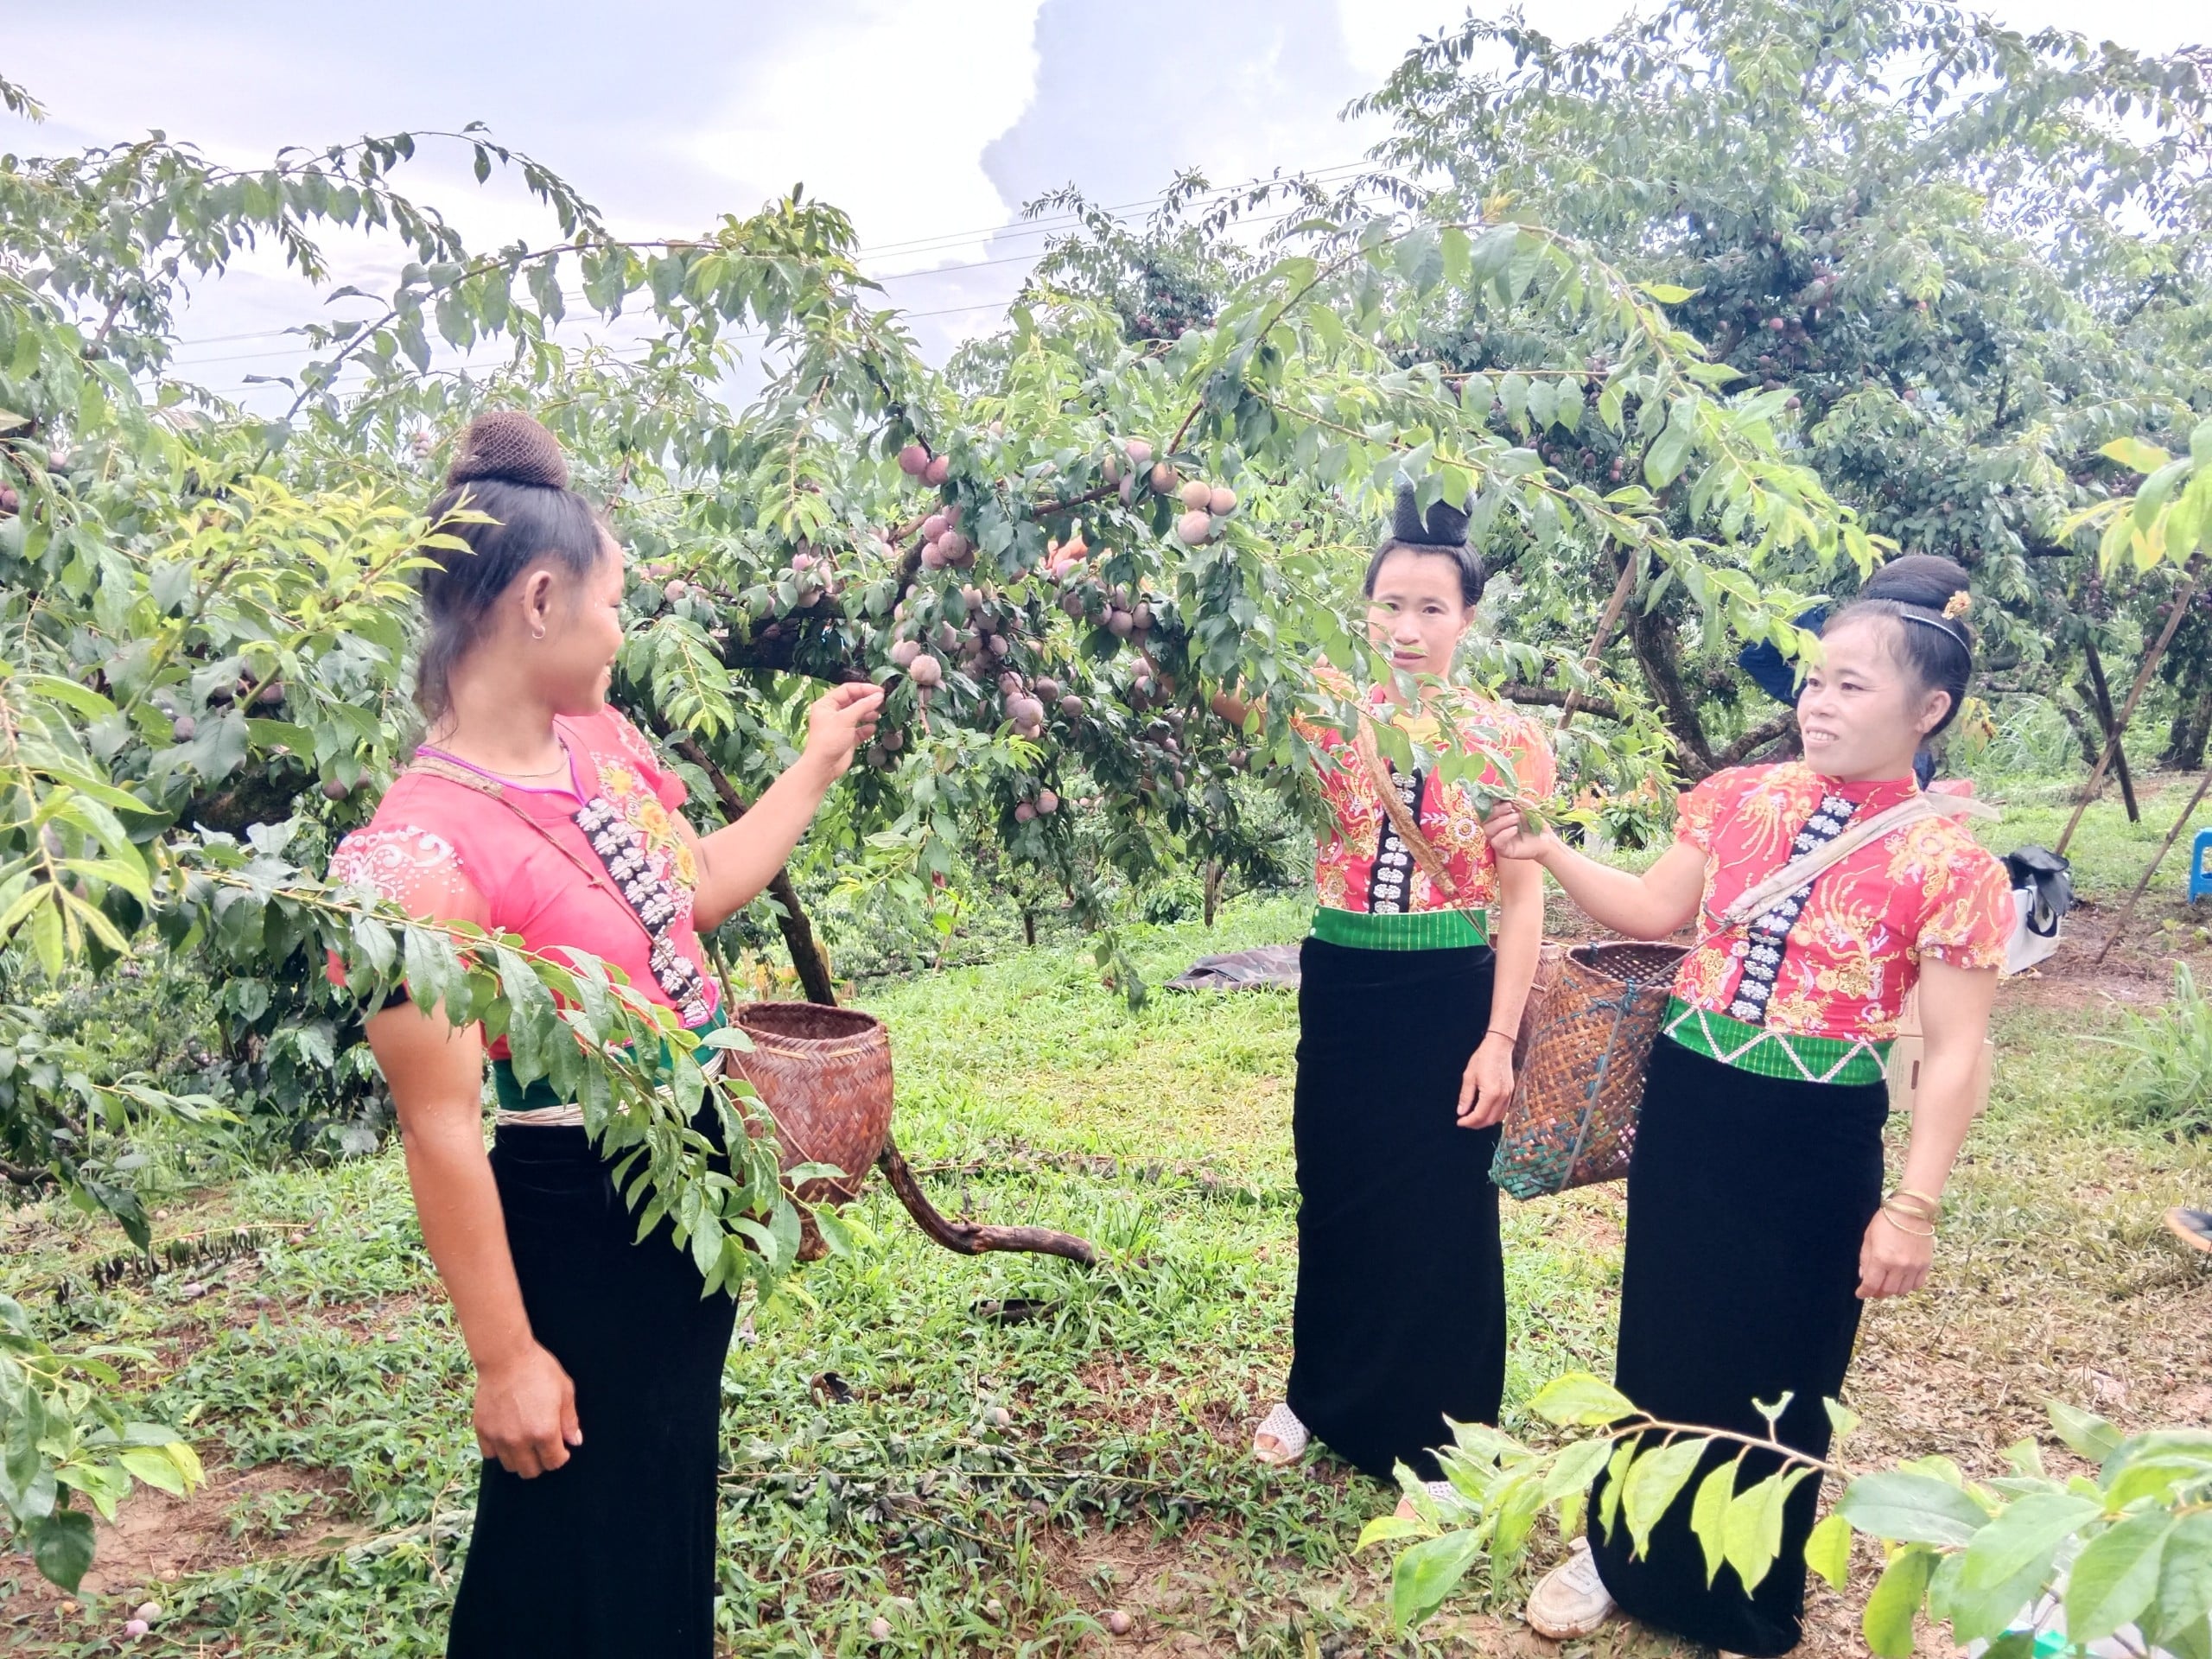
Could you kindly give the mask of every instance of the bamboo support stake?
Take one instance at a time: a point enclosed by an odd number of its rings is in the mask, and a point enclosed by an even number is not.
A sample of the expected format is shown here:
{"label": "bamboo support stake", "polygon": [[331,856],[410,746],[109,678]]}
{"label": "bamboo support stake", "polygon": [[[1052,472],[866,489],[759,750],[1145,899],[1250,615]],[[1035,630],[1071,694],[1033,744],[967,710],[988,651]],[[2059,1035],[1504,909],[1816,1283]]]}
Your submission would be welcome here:
{"label": "bamboo support stake", "polygon": [[[2105,674],[2093,633],[2084,633],[2085,659],[2101,725],[2107,741],[2113,736],[2116,720]],[[2140,814],[2123,744],[2114,753],[2113,766],[2121,790],[2129,823],[2140,823]]]}
{"label": "bamboo support stake", "polygon": [[2121,911],[2094,962],[2101,965],[2125,930],[2137,906],[2170,850],[2181,836],[2212,785],[2212,769],[2202,775],[2195,794],[2175,823]]}
{"label": "bamboo support stake", "polygon": [[2183,581],[2174,599],[2164,629],[2145,658],[2133,686],[2090,779],[2083,798],[2077,804],[2055,850],[2063,857],[2090,802],[2095,798],[2158,664],[2177,631],[2196,588],[2198,571],[2203,555],[2194,556],[2184,573]]}

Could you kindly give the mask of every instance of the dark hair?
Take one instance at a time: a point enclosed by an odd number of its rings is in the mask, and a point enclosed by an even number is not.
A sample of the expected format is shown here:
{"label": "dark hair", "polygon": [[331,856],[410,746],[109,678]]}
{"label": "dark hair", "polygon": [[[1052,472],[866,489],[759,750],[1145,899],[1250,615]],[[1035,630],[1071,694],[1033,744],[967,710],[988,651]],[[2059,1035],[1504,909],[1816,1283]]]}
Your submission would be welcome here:
{"label": "dark hair", "polygon": [[1848,621],[1876,616],[1892,618],[1896,623],[1895,656],[1924,690],[1941,690],[1948,695],[1949,705],[1942,717],[1925,735],[1931,738],[1948,726],[1960,711],[1973,670],[1972,631],[1964,618],[1944,615],[1946,604],[1969,587],[1967,572],[1953,560],[1936,556],[1913,555],[1896,559],[1873,573],[1853,601],[1827,619],[1823,636]]}
{"label": "dark hair", "polygon": [[1372,598],[1383,563],[1393,552],[1408,551],[1452,559],[1458,568],[1464,607],[1471,608],[1478,603],[1486,583],[1486,571],[1481,557],[1466,542],[1468,513],[1440,499],[1430,506],[1425,516],[1419,512],[1414,486],[1401,482],[1396,493],[1392,532],[1383,539],[1370,559],[1363,582],[1363,595]]}
{"label": "dark hair", "polygon": [[[427,510],[430,522],[466,544],[467,550],[429,549],[435,564],[419,573],[425,626],[418,659],[414,701],[427,720],[435,721],[448,710],[450,671],[478,642],[487,611],[515,580],[543,558],[573,577],[590,574],[602,555],[607,532],[598,512],[585,498],[567,487],[568,467],[552,435],[528,416],[512,410],[480,416],[464,433],[444,489]],[[491,522],[442,524],[456,509],[486,515]]]}

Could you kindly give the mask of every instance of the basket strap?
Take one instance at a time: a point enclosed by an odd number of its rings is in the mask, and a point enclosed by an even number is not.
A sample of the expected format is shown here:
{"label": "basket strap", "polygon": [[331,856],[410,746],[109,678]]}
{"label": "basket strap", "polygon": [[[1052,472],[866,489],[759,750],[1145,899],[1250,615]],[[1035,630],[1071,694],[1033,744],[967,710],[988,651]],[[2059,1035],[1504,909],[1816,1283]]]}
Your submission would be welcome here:
{"label": "basket strap", "polygon": [[1907,824],[1934,816],[1998,817],[1994,810],[1971,798],[1942,795],[1924,791],[1847,830],[1804,857],[1788,862],[1737,897],[1719,916],[1724,931],[1742,925],[1759,917],[1779,899],[1813,880],[1859,849]]}

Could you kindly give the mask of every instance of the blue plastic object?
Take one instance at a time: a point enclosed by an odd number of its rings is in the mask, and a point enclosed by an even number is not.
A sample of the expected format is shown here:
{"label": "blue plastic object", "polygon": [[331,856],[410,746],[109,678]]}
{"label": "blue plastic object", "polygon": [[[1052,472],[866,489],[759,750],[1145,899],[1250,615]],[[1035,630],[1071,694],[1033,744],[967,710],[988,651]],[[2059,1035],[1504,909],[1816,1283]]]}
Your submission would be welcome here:
{"label": "blue plastic object", "polygon": [[2194,903],[2202,897],[2212,894],[2212,830],[2199,830],[2194,837],[2188,892],[2188,901]]}

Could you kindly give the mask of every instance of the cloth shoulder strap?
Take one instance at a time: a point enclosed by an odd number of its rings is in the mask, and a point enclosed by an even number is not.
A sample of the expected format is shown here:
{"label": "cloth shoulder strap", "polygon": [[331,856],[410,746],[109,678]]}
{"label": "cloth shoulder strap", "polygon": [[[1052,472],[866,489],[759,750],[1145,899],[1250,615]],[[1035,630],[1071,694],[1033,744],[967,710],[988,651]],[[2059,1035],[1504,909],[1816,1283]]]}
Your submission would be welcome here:
{"label": "cloth shoulder strap", "polygon": [[1382,804],[1396,835],[1431,882],[1447,901],[1456,905],[1459,896],[1457,886],[1449,874],[1442,857],[1420,830],[1416,816],[1402,800],[1392,770],[1379,751],[1374,736],[1372,717],[1363,714],[1354,743],[1355,750],[1375,785]]}
{"label": "cloth shoulder strap", "polygon": [[[508,798],[499,781],[436,756],[418,754],[401,776],[420,773],[438,777],[463,785],[495,800],[577,868],[589,884],[602,888],[620,898],[604,868],[595,867],[576,855],[546,827]],[[658,943],[628,901],[623,901],[621,908],[645,934],[649,941]]]}
{"label": "cloth shoulder strap", "polygon": [[1993,820],[1999,816],[1994,810],[1974,798],[1923,791],[1866,820],[1854,824],[1804,858],[1789,862],[1743,893],[1719,914],[1723,929],[1740,926],[1760,916],[1780,898],[1796,890],[1862,847],[1907,824],[1931,817],[1974,817]]}

